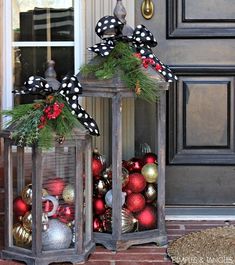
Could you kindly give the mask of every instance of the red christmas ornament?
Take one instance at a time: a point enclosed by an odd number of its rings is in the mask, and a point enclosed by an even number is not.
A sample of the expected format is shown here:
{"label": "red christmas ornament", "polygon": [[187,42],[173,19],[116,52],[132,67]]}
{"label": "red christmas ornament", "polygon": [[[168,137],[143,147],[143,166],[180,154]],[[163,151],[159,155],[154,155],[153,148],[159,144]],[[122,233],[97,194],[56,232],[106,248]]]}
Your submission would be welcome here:
{"label": "red christmas ornament", "polygon": [[157,163],[157,155],[153,153],[146,153],[143,158],[143,162],[144,164],[153,163]]}
{"label": "red christmas ornament", "polygon": [[57,210],[57,215],[59,220],[64,223],[68,223],[74,220],[75,216],[75,213],[74,206],[73,206],[66,204],[62,204],[64,205],[60,205]]}
{"label": "red christmas ornament", "polygon": [[92,163],[92,172],[94,177],[95,175],[95,177],[100,175],[103,169],[103,166],[100,160],[96,158],[93,158]]}
{"label": "red christmas ornament", "polygon": [[49,194],[55,196],[60,196],[62,193],[65,186],[65,181],[61,178],[57,177],[59,178],[50,179],[46,182],[45,187]]}
{"label": "red christmas ornament", "polygon": [[93,201],[93,209],[95,214],[100,215],[104,214],[105,210],[106,210],[105,205],[105,203],[103,199],[101,198],[94,198]]}
{"label": "red christmas ornament", "polygon": [[137,172],[141,172],[142,166],[143,168],[143,163],[141,159],[135,158],[133,158],[127,162],[127,167],[126,165],[127,170],[131,173]]}
{"label": "red christmas ornament", "polygon": [[125,187],[121,190],[124,192],[128,195],[132,193],[132,190],[131,190],[126,187]]}
{"label": "red christmas ornament", "polygon": [[146,181],[144,176],[142,174],[138,173],[133,173],[129,175],[129,181],[126,187],[127,190],[131,190],[131,191],[136,193],[141,192],[143,191],[146,185]]}
{"label": "red christmas ornament", "polygon": [[94,217],[93,222],[93,228],[94,232],[103,232],[103,223],[99,217]]}
{"label": "red christmas ornament", "polygon": [[23,216],[30,210],[30,206],[25,203],[23,199],[19,196],[20,197],[16,197],[13,202],[13,211],[16,217]]}
{"label": "red christmas ornament", "polygon": [[126,168],[127,170],[128,168],[129,161],[123,160],[122,161],[122,167]]}
{"label": "red christmas ornament", "polygon": [[140,230],[153,229],[155,229],[157,226],[157,215],[156,208],[152,206],[148,205],[140,212],[135,216],[138,221],[139,227]]}
{"label": "red christmas ornament", "polygon": [[146,201],[145,200],[144,196],[140,193],[133,193],[127,196],[127,198],[126,203],[127,207],[130,211],[136,213],[134,212],[138,212],[142,210],[145,206]]}
{"label": "red christmas ornament", "polygon": [[[52,211],[53,207],[53,203],[51,201],[47,200],[43,202],[42,205],[43,211],[44,213],[48,213]],[[57,213],[55,213],[55,214],[50,217],[54,218],[57,218]],[[58,209],[60,207],[59,205]]]}

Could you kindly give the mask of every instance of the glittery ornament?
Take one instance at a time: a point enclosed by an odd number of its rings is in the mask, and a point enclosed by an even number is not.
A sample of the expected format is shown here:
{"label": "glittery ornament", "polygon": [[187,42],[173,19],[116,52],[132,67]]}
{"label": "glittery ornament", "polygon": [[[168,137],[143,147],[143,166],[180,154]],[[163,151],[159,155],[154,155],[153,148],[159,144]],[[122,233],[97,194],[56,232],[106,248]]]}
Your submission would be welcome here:
{"label": "glittery ornament", "polygon": [[[122,233],[126,233],[131,232],[133,231],[137,223],[137,219],[135,219],[133,215],[128,209],[124,208],[122,208],[121,215],[121,222],[122,226],[121,229]],[[112,209],[107,209],[103,217],[103,223],[104,231],[111,233],[112,231]]]}
{"label": "glittery ornament", "polygon": [[99,215],[104,214],[106,208],[105,207],[105,203],[103,199],[101,198],[94,198],[93,201],[93,210],[95,214]]}
{"label": "glittery ornament", "polygon": [[16,217],[22,216],[25,215],[26,212],[28,212],[30,208],[29,205],[27,205],[25,201],[19,196],[20,197],[16,197],[13,202],[13,212]]}
{"label": "glittery ornament", "polygon": [[65,249],[69,248],[70,245],[72,240],[72,230],[65,224],[55,219],[51,219],[48,223],[48,228],[46,231],[42,232],[42,250],[47,251],[52,250]]}
{"label": "glittery ornament", "polygon": [[22,191],[21,196],[24,202],[28,204],[29,205],[33,204],[32,203],[32,184],[28,184]]}
{"label": "glittery ornament", "polygon": [[103,225],[102,220],[98,217],[94,217],[93,222],[93,231],[96,232],[103,232]]}
{"label": "glittery ornament", "polygon": [[151,229],[155,229],[157,226],[157,215],[156,208],[152,206],[148,205],[140,212],[136,215],[136,219],[138,220],[139,224],[139,229],[142,230]]}
{"label": "glittery ornament", "polygon": [[126,205],[129,210],[134,213],[141,211],[145,206],[146,201],[144,197],[141,193],[133,193],[127,196]]}
{"label": "glittery ornament", "polygon": [[149,183],[149,185],[148,183],[144,191],[144,195],[146,199],[147,204],[148,203],[152,203],[157,197],[157,186],[153,184]]}
{"label": "glittery ornament", "polygon": [[143,158],[143,162],[144,164],[153,163],[157,163],[157,155],[153,153],[146,153]]}
{"label": "glittery ornament", "polygon": [[[108,191],[105,196],[105,202],[107,206],[112,208],[113,195],[112,190],[112,189]],[[124,192],[122,192],[122,206],[124,205],[125,201],[126,193]]]}
{"label": "glittery ornament", "polygon": [[48,179],[47,181],[44,185],[44,186],[50,195],[57,196],[61,196],[62,193],[64,189],[65,185],[65,181],[61,178],[57,177],[58,178]]}
{"label": "glittery ornament", "polygon": [[132,191],[133,192],[137,192],[135,193],[141,192],[143,191],[146,185],[146,181],[144,176],[142,174],[138,173],[133,173],[129,175],[129,181],[126,187],[128,189]]}
{"label": "glittery ornament", "polygon": [[153,163],[149,163],[145,165],[144,166],[141,171],[141,172],[145,178],[148,183],[155,183],[157,182],[158,172],[157,165]]}
{"label": "glittery ornament", "polygon": [[75,197],[75,193],[74,186],[72,184],[68,184],[64,189],[62,195],[63,198],[66,203],[74,203]]}
{"label": "glittery ornament", "polygon": [[61,222],[66,223],[68,223],[74,220],[75,214],[74,206],[72,205],[66,204],[62,204],[64,205],[60,205],[57,211],[58,218]]}
{"label": "glittery ornament", "polygon": [[30,232],[24,228],[22,224],[18,223],[14,225],[12,233],[13,233],[13,237],[17,246],[26,246],[31,245],[32,241],[32,236],[31,232]]}
{"label": "glittery ornament", "polygon": [[108,186],[108,184],[106,180],[102,179],[97,179],[99,180],[95,180],[94,183],[94,191],[96,195],[98,195],[102,196],[107,192],[109,184]]}

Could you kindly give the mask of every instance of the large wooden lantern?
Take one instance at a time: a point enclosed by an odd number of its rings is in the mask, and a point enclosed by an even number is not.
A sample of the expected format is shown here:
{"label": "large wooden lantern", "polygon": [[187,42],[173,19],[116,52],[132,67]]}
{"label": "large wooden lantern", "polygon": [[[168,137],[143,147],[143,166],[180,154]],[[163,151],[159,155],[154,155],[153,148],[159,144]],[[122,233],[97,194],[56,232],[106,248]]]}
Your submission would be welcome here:
{"label": "large wooden lantern", "polygon": [[[83,96],[101,99],[103,103],[108,106],[102,117],[104,125],[100,126],[101,132],[101,144],[95,142],[94,146],[98,146],[101,154],[105,156],[106,160],[106,167],[96,174],[96,164],[93,164],[93,178],[94,182],[93,205],[93,212],[94,216],[93,223],[95,242],[103,245],[107,248],[113,250],[119,250],[126,249],[132,245],[154,242],[161,245],[167,243],[167,238],[165,226],[165,130],[166,92],[169,84],[162,80],[155,71],[152,77],[156,80],[156,84],[160,89],[160,98],[158,103],[151,103],[136,99],[136,93],[125,86],[118,75],[114,78],[102,81],[91,77],[86,77],[78,76],[83,84]],[[145,135],[152,143],[146,143]],[[131,112],[134,118],[127,119]],[[144,128],[148,128],[143,136],[142,131]],[[93,156],[93,163],[97,156],[96,152]],[[142,117],[138,119],[138,114]],[[155,152],[158,158],[155,157]]]}
{"label": "large wooden lantern", "polygon": [[93,240],[92,227],[92,189],[91,166],[91,139],[85,130],[77,129],[67,139],[55,139],[53,147],[47,150],[41,149],[36,146],[17,146],[12,139],[12,132],[7,130],[1,132],[1,136],[4,140],[5,176],[5,192],[6,196],[5,213],[5,246],[2,252],[2,258],[22,261],[29,265],[34,264],[41,265],[45,265],[56,262],[70,262],[74,264],[86,260],[95,247]]}

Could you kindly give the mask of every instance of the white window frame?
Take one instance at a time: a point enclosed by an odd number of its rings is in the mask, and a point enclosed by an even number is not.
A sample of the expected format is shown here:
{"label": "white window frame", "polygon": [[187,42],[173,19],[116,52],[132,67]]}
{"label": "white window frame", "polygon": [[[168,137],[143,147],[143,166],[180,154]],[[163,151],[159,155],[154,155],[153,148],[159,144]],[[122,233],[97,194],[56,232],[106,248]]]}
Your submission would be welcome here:
{"label": "white window frame", "polygon": [[[17,46],[24,47],[35,47],[35,42],[31,41],[25,42],[14,42],[12,36],[12,0],[3,0],[3,44],[2,42],[3,49],[3,58],[2,62],[3,66],[3,74],[2,109],[9,109],[13,108],[13,97],[12,93],[13,85],[13,48]],[[84,61],[85,57],[84,55],[85,39],[85,0],[74,0],[74,41],[55,41],[47,42],[42,41],[36,42],[38,47],[61,47],[59,46],[68,47],[74,47],[74,73],[77,74],[81,65]]]}

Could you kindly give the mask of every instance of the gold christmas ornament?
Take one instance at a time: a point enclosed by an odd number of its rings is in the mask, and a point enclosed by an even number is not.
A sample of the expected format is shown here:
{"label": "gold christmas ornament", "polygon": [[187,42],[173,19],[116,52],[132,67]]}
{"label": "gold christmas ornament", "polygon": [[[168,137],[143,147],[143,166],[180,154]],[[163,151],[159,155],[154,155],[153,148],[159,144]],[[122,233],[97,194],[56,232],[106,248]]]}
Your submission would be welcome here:
{"label": "gold christmas ornament", "polygon": [[[22,224],[25,230],[29,231],[27,232],[32,232],[32,222],[33,224],[32,217],[32,212],[30,211],[28,212],[21,218]],[[47,230],[48,226],[48,215],[46,213],[42,213],[42,230],[45,231]]]}
{"label": "gold christmas ornament", "polygon": [[18,246],[26,246],[31,244],[32,242],[32,236],[31,232],[30,232],[24,228],[22,224],[18,223],[15,226],[14,224],[13,233],[13,237],[15,240],[15,244]]}
{"label": "gold christmas ornament", "polygon": [[65,202],[68,203],[74,203],[75,197],[75,193],[74,186],[71,184],[69,184],[64,188],[62,196]]}
{"label": "gold christmas ornament", "polygon": [[48,195],[49,195],[49,194],[47,190],[43,188],[42,191],[42,196],[44,197]]}
{"label": "gold christmas ornament", "polygon": [[26,213],[22,218],[22,223],[24,228],[29,232],[33,231],[32,230],[32,212],[30,211]]}
{"label": "gold christmas ornament", "polygon": [[[132,232],[137,225],[138,220],[134,218],[133,214],[127,209],[126,208],[122,208],[121,215],[122,233],[125,233]],[[107,209],[104,215],[103,220],[103,226],[105,231],[111,233],[112,231],[112,209]]]}
{"label": "gold christmas ornament", "polygon": [[26,203],[29,205],[33,204],[32,203],[32,184],[28,184],[22,191],[21,196],[22,198],[25,202]]}
{"label": "gold christmas ornament", "polygon": [[158,172],[157,165],[154,163],[149,163],[145,165],[144,165],[141,171],[142,174],[145,178],[148,183],[155,183],[157,182]]}

